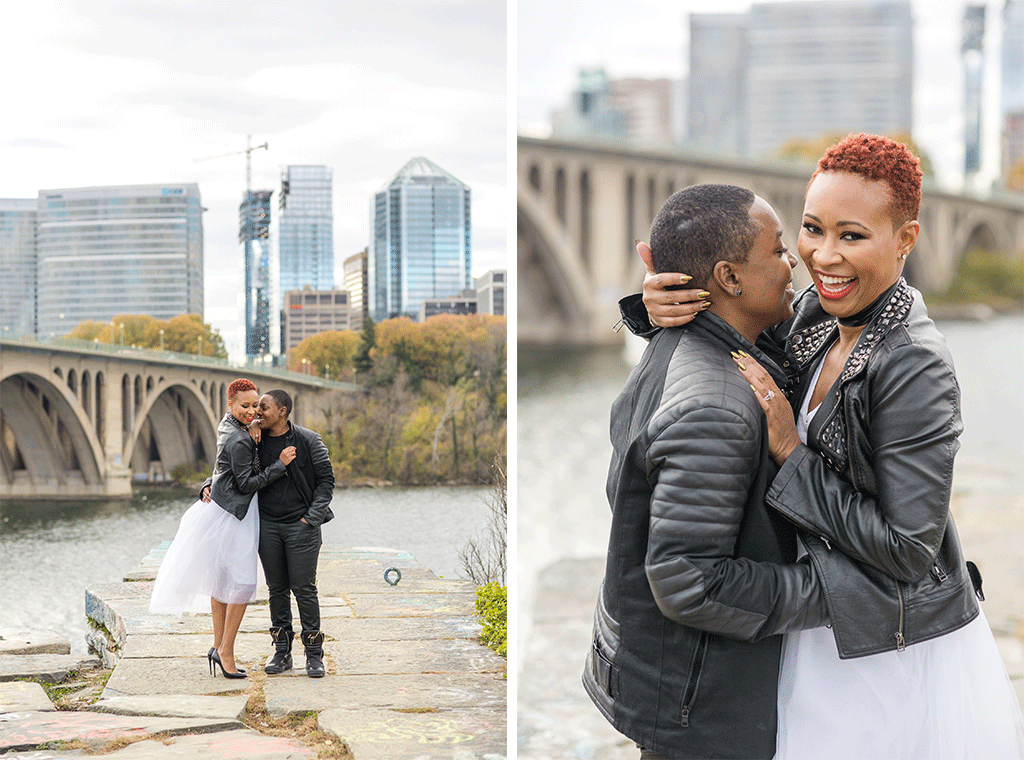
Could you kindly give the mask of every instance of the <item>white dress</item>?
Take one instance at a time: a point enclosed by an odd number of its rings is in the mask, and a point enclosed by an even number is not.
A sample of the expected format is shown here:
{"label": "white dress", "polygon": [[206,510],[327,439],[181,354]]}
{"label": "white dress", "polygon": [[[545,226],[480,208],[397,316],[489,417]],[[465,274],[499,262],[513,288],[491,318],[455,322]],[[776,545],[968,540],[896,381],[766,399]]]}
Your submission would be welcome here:
{"label": "white dress", "polygon": [[150,612],[177,614],[210,612],[210,597],[227,604],[245,604],[254,600],[257,583],[257,555],[259,531],[258,495],[254,492],[244,519],[239,520],[214,502],[196,501],[182,516],[178,530],[160,566],[150,600]]}
{"label": "white dress", "polygon": [[[904,649],[841,661],[831,629],[826,627],[785,634],[778,695],[779,720],[775,760],[995,760],[1024,758],[1024,724],[1017,699],[983,612],[966,626],[937,638],[908,646]],[[806,443],[806,431],[814,412],[807,409],[812,390],[808,390],[796,423],[800,437]],[[820,365],[808,388],[814,389]]]}

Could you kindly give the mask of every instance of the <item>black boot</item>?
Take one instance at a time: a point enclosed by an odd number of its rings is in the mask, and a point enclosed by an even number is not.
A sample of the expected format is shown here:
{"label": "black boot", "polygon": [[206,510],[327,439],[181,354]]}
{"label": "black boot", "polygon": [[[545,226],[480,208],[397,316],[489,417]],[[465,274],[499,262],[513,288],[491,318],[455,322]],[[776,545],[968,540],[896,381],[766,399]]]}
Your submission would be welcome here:
{"label": "black boot", "polygon": [[318,630],[314,632],[305,632],[301,633],[301,638],[305,651],[307,675],[312,678],[319,678],[325,676],[325,668],[323,660],[323,648],[324,634]]}
{"label": "black boot", "polygon": [[293,665],[291,651],[292,647],[293,633],[292,628],[272,627],[269,630],[274,642],[275,652],[270,661],[265,664],[264,671],[268,674],[278,674],[292,669]]}

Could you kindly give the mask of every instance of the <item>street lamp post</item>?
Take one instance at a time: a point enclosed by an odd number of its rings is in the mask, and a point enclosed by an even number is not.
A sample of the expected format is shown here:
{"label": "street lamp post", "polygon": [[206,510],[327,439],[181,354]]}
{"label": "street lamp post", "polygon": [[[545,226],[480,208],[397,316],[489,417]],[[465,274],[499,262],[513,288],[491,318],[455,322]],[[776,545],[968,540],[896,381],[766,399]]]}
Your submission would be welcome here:
{"label": "street lamp post", "polygon": [[198,336],[198,354],[201,355],[203,354],[203,340],[202,336]]}
{"label": "street lamp post", "polygon": [[120,344],[123,348],[124,344],[124,323],[117,323],[120,331]]}
{"label": "street lamp post", "polygon": [[164,351],[164,336],[165,330],[160,328],[159,332],[160,344],[160,352]]}

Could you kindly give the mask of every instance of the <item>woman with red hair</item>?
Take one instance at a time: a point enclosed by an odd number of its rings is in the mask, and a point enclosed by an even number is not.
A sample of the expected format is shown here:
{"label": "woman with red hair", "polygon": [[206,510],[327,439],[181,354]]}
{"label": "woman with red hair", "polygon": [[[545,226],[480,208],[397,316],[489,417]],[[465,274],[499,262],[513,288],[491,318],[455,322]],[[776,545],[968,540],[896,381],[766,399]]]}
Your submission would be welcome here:
{"label": "woman with red hair", "polygon": [[[776,758],[1024,758],[1024,733],[1019,706],[978,600],[983,599],[979,570],[964,559],[949,507],[954,456],[962,428],[959,390],[950,353],[916,292],[901,275],[918,238],[921,177],[917,158],[903,145],[878,135],[850,135],[824,153],[807,188],[797,250],[814,282],[794,300],[794,317],[763,336],[790,375],[783,389],[747,354],[734,357],[767,416],[770,454],[779,467],[765,501],[798,528],[798,556],[811,563],[826,592],[831,626],[786,634],[778,694],[779,715]],[[643,298],[652,321],[663,327],[688,325],[706,308],[697,291],[666,290],[680,284],[680,274],[648,275]],[[623,307],[627,325],[644,325],[644,315]],[[637,250],[649,262],[649,249],[641,242]],[[740,287],[729,297],[744,298]]]}
{"label": "woman with red hair", "polygon": [[286,447],[271,467],[261,470],[257,446],[260,428],[256,422],[259,398],[256,387],[250,380],[242,378],[230,383],[227,396],[229,410],[218,426],[217,456],[210,501],[197,501],[183,514],[178,531],[161,564],[153,589],[149,611],[160,613],[204,612],[208,603],[213,619],[214,645],[207,653],[210,670],[215,676],[218,665],[226,678],[246,678],[246,672],[235,665],[234,641],[247,605],[253,600],[257,583],[257,551],[259,531],[258,490],[285,474],[285,466],[295,458],[295,447]]}

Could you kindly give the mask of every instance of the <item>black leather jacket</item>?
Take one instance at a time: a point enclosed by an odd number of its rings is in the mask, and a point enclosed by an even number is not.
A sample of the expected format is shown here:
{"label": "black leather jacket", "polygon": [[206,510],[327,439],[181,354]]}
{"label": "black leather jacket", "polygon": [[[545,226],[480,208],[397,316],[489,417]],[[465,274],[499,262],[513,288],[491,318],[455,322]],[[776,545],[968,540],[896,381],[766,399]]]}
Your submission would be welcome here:
{"label": "black leather jacket", "polygon": [[[307,504],[307,511],[303,518],[312,526],[319,526],[335,517],[330,507],[335,483],[335,478],[327,447],[316,432],[289,422],[289,431],[286,435],[285,446],[296,446],[296,457],[287,467],[277,459],[267,471],[275,474],[260,483],[257,490],[283,475],[295,478],[297,489]],[[225,418],[218,429],[218,451],[221,450],[220,437],[226,425],[239,429]],[[200,491],[200,495],[216,479],[216,471],[213,477],[206,479]],[[254,443],[249,435],[245,433],[246,447]],[[248,458],[251,463],[252,451],[249,447]],[[251,491],[244,497],[251,500]],[[239,519],[245,516],[244,508]],[[247,510],[248,499],[244,504]]]}
{"label": "black leather jacket", "polygon": [[242,429],[230,419],[227,413],[218,426],[217,460],[212,477],[204,483],[204,488],[212,483],[211,497],[217,504],[240,520],[246,516],[253,494],[260,488],[285,474],[285,465],[278,460],[271,467],[258,471],[253,466],[253,457],[256,445],[247,431]]}
{"label": "black leather jacket", "polygon": [[[917,292],[901,280],[874,319],[865,328],[838,380],[817,412],[808,432],[808,446],[800,445],[781,468],[766,495],[767,502],[807,532],[803,538],[825,589],[831,623],[840,657],[847,658],[893,650],[943,635],[970,622],[977,614],[981,587],[976,568],[965,563],[949,508],[953,462],[962,428],[959,391],[950,354]],[[793,319],[762,335],[758,345],[772,352],[782,351],[789,382],[783,389],[799,404],[815,362],[837,335],[836,319],[823,310],[813,287],[796,296]],[[655,334],[638,295],[630,298],[626,323],[633,332],[647,336]]]}
{"label": "black leather jacket", "polygon": [[311,525],[318,526],[333,519],[334,515],[330,507],[335,483],[335,477],[328,450],[320,435],[316,432],[289,422],[290,427],[286,437],[285,445],[294,445],[296,449],[296,458],[286,468],[288,476],[295,479],[297,489],[302,496],[307,506],[307,512],[303,517]]}
{"label": "black leather jacket", "polygon": [[[840,376],[819,407],[808,431],[808,446],[800,445],[784,464],[767,493],[768,503],[810,534],[804,541],[825,586],[839,657],[848,658],[892,650],[940,636],[970,622],[980,611],[949,508],[954,458],[962,428],[959,390],[950,353],[916,292],[901,280],[880,314],[865,327]],[[793,399],[801,399],[812,368],[837,334],[835,320],[822,309],[816,293],[811,289],[800,296],[786,346],[798,361],[801,380]]]}
{"label": "black leather jacket", "polygon": [[689,326],[657,334],[611,409],[611,438],[614,451],[606,486],[613,517],[605,576],[595,615],[593,646],[586,662],[583,683],[594,704],[618,730],[646,748],[678,758],[771,758],[775,751],[777,683],[783,631],[821,626],[827,620],[822,588],[809,562],[795,563],[795,528],[764,504],[764,495],[775,468],[768,455],[766,427],[762,410],[730,357],[729,350],[745,349],[783,380],[774,363],[717,316],[707,312]]}

